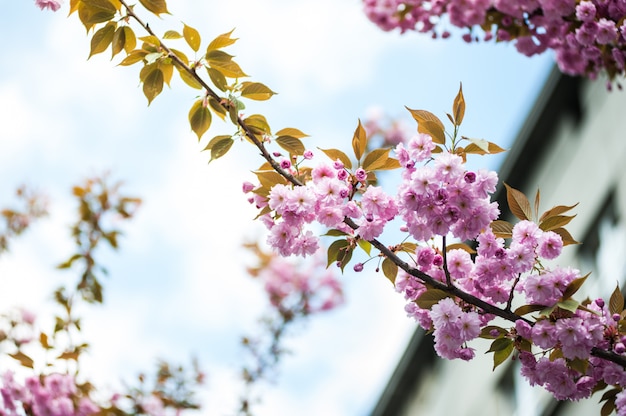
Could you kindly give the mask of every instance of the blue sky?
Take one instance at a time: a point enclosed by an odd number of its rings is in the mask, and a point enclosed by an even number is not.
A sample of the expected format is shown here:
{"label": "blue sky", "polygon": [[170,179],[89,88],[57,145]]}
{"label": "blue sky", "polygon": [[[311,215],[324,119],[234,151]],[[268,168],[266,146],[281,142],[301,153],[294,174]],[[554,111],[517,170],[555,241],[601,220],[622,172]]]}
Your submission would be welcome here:
{"label": "blue sky", "polygon": [[[101,255],[112,276],[105,282],[105,306],[85,309],[85,335],[93,346],[85,368],[96,379],[113,386],[152,366],[158,356],[184,363],[191,354],[197,355],[210,376],[203,396],[206,414],[232,414],[239,389],[237,372],[242,352],[238,345],[240,335],[251,332],[265,307],[259,285],[245,275],[239,245],[247,238],[262,238],[263,229],[251,220],[256,214],[240,191],[241,181],[253,179],[250,171],[262,163],[250,147],[238,142],[227,156],[207,166],[208,156],[187,125],[187,112],[197,93],[177,81],[148,107],[139,86],[137,68],[116,67],[106,54],[87,59],[90,45],[76,16],[67,18],[68,3],[57,13],[39,11],[30,0],[12,2],[0,16],[0,32],[5,40],[0,75],[0,193],[6,202],[16,186],[25,182],[45,191],[53,201],[51,218],[35,226],[0,262],[1,310],[16,304],[44,312],[50,309],[49,294],[61,282],[73,282],[74,276],[51,268],[71,253],[68,226],[75,208],[69,194],[72,183],[107,170],[126,183],[125,190],[145,200],[137,218],[127,228],[119,253]],[[444,118],[462,81],[467,108],[462,134],[508,146],[516,134],[552,65],[550,55],[529,59],[517,54],[511,44],[464,44],[459,38],[433,41],[427,36],[381,32],[362,15],[359,0],[244,0],[232,1],[182,0],[168,5],[174,18],[147,17],[152,27],[180,29],[180,20],[198,29],[205,42],[234,28],[239,41],[231,50],[245,71],[280,94],[268,102],[250,103],[246,113],[264,113],[273,128],[296,127],[311,135],[312,146],[348,148],[356,123],[374,106],[382,107],[389,115],[408,117],[405,107],[426,109]],[[348,303],[338,311],[313,320],[288,342],[294,353],[285,360],[277,385],[266,389],[257,415],[365,415],[371,409],[415,327],[403,314],[404,301],[381,275],[371,272],[343,275]],[[208,135],[232,132],[232,127],[216,121]]]}

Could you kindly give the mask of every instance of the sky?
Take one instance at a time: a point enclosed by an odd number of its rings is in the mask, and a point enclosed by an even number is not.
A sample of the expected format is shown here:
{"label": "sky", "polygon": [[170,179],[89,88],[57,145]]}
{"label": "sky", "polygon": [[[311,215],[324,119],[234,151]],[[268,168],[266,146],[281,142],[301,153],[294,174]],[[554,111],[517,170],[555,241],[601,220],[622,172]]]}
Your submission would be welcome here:
{"label": "sky", "polygon": [[[210,136],[234,131],[217,120],[205,139],[199,142],[187,124],[187,113],[197,94],[176,79],[149,107],[140,89],[137,67],[117,67],[107,53],[87,59],[90,44],[76,16],[67,17],[68,3],[57,13],[41,11],[29,0],[7,3],[0,17],[0,34],[4,40],[0,81],[0,200],[5,207],[18,184],[26,183],[46,193],[51,201],[51,217],[38,223],[0,259],[0,311],[19,306],[37,311],[43,317],[53,309],[50,292],[61,283],[73,284],[74,274],[53,269],[73,252],[68,229],[76,208],[70,194],[71,187],[85,178],[107,172],[124,183],[125,192],[144,199],[137,217],[126,225],[119,252],[100,254],[111,275],[105,281],[105,304],[83,309],[84,337],[92,344],[84,371],[104,385],[114,387],[153,367],[158,357],[184,364],[196,355],[209,377],[202,395],[204,414],[232,415],[241,385],[237,377],[244,351],[238,346],[241,335],[252,333],[266,306],[259,284],[245,274],[246,259],[240,244],[249,239],[264,239],[263,228],[252,221],[256,214],[241,192],[241,185],[262,162],[249,145],[237,142],[228,155],[208,165],[209,154],[201,152]],[[444,119],[462,81],[467,107],[462,135],[490,140],[506,148],[513,140],[551,68],[553,59],[548,54],[531,59],[519,55],[511,44],[465,44],[458,38],[434,41],[427,36],[382,32],[364,17],[359,0],[179,0],[168,5],[174,17],[145,16],[155,30],[181,29],[181,21],[200,30],[204,46],[211,38],[235,28],[236,45],[229,49],[246,73],[279,93],[268,102],[249,102],[246,113],[264,113],[273,128],[296,127],[310,135],[313,146],[348,149],[358,118],[364,119],[374,106],[413,123],[404,107],[429,110]],[[263,389],[263,402],[256,407],[256,415],[368,415],[382,391],[416,326],[403,314],[404,301],[383,276],[368,269],[358,275],[348,271],[342,277],[347,303],[336,311],[315,317],[287,341],[293,353],[284,360],[276,384]],[[495,167],[503,158],[481,159]]]}

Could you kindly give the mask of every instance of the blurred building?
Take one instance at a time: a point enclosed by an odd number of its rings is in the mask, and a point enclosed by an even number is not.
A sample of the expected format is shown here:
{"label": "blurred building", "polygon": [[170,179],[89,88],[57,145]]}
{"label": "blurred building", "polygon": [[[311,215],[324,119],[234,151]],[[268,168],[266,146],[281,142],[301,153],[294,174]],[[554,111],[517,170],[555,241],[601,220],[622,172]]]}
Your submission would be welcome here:
{"label": "blurred building", "polygon": [[[573,237],[584,244],[566,247],[558,263],[580,269],[583,274],[593,271],[577,298],[603,296],[606,300],[617,284],[623,287],[626,274],[626,137],[626,91],[607,92],[604,81],[593,82],[565,76],[554,68],[499,172],[500,179],[533,199],[538,188],[541,192],[540,213],[554,206],[580,204],[572,211],[578,215],[567,227]],[[418,329],[414,335],[373,411],[372,416],[421,416],[525,416],[600,415],[599,394],[580,402],[557,402],[544,389],[530,387],[520,375],[516,363],[510,360],[493,371],[493,355],[483,353],[489,349],[489,342],[473,342],[477,357],[471,362],[441,360],[434,353],[431,336]],[[501,188],[496,196],[503,213],[508,212],[505,193]]]}

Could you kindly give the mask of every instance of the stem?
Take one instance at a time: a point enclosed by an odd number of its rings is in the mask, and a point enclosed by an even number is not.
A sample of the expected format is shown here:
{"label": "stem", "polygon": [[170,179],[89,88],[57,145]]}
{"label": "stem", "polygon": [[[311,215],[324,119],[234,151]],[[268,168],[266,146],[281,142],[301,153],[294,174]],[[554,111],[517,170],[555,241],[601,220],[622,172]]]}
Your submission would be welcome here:
{"label": "stem", "polygon": [[442,236],[443,268],[446,278],[446,282],[447,286],[452,287],[452,281],[451,276],[448,269],[447,262],[446,236]]}

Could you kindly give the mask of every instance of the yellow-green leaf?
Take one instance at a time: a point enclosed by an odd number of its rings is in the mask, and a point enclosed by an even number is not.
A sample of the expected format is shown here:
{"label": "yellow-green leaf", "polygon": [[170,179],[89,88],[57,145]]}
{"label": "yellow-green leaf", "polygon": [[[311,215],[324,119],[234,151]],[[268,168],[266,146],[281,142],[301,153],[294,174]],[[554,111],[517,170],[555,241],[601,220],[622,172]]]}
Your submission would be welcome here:
{"label": "yellow-green leaf", "polygon": [[211,124],[211,113],[209,109],[205,106],[203,100],[197,100],[192,106],[189,113],[189,121],[191,128],[200,140],[202,136],[209,128]]}
{"label": "yellow-green leaf", "polygon": [[345,168],[349,169],[353,168],[350,160],[348,156],[343,152],[337,149],[324,149],[318,148],[323,152],[333,161],[337,160],[338,159],[342,162]]}
{"label": "yellow-green leaf", "polygon": [[275,132],[276,136],[289,136],[294,137],[300,139],[305,137],[309,137],[310,136],[306,134],[295,128],[285,128]]}
{"label": "yellow-green leaf", "polygon": [[120,26],[115,30],[112,41],[112,59],[116,55],[123,50],[126,42],[126,34],[124,30],[125,26]]}
{"label": "yellow-green leaf", "polygon": [[522,316],[528,314],[528,313],[537,312],[545,309],[545,306],[541,305],[523,305],[519,307],[513,312],[517,315]]}
{"label": "yellow-green leaf", "polygon": [[148,10],[158,16],[164,13],[169,13],[167,9],[166,0],[139,0],[142,5]]}
{"label": "yellow-green leaf", "polygon": [[450,296],[447,293],[439,289],[429,289],[420,295],[415,301],[415,302],[420,308],[429,310],[436,304],[443,299],[444,299]]}
{"label": "yellow-green leaf", "polygon": [[207,48],[207,54],[212,51],[217,50],[235,43],[237,39],[234,39],[230,37],[234,30],[234,29],[229,32],[220,35],[211,41]]}
{"label": "yellow-green leaf", "polygon": [[369,241],[361,239],[360,238],[357,242],[358,246],[365,251],[365,253],[369,256],[370,254],[372,245],[371,244]]}
{"label": "yellow-green leaf", "polygon": [[276,93],[263,84],[258,82],[251,82],[245,83],[241,91],[241,96],[251,99],[260,101],[269,99]]}
{"label": "yellow-green leaf", "polygon": [[183,35],[188,45],[196,52],[200,49],[201,39],[199,32],[194,28],[187,25],[183,23]]}
{"label": "yellow-green leaf", "polygon": [[91,48],[90,53],[88,59],[92,56],[96,54],[104,52],[108,48],[112,41],[115,33],[116,24],[110,21],[109,23],[94,33],[94,34],[91,40]]}
{"label": "yellow-green leaf", "polygon": [[286,180],[283,176],[276,172],[272,170],[270,171],[256,171],[254,172],[259,180],[262,186],[270,190],[274,185],[279,184],[285,184]]}
{"label": "yellow-green leaf", "polygon": [[216,142],[211,148],[211,158],[209,163],[213,160],[217,159],[225,155],[229,151],[235,141],[231,137],[225,138]]}
{"label": "yellow-green leaf", "polygon": [[271,134],[271,130],[269,125],[266,119],[263,115],[257,114],[253,114],[245,119],[244,122],[248,127],[252,128],[255,133],[267,134]]}
{"label": "yellow-green leaf", "polygon": [[222,73],[225,77],[232,78],[238,78],[248,76],[242,70],[237,63],[231,60],[226,61],[216,60],[207,60],[210,67],[215,69]]}
{"label": "yellow-green leaf", "polygon": [[219,71],[213,68],[208,67],[207,70],[208,73],[212,83],[220,90],[222,91],[226,91],[228,85],[225,76]]}
{"label": "yellow-green leaf", "polygon": [[182,36],[179,32],[172,30],[168,30],[164,33],[163,38],[164,39],[178,39],[182,38]]}
{"label": "yellow-green leaf", "polygon": [[488,352],[494,352],[494,362],[493,371],[501,364],[510,356],[514,349],[513,340],[506,338],[499,338],[494,340]]}
{"label": "yellow-green leaf", "polygon": [[590,274],[590,273],[586,274],[586,275],[576,279],[571,282],[564,291],[563,294],[562,299],[567,300],[567,299],[572,297],[580,288]]}
{"label": "yellow-green leaf", "polygon": [[357,161],[360,160],[367,147],[367,134],[361,123],[359,118],[358,123],[353,136],[352,145],[355,156]]}
{"label": "yellow-green leaf", "polygon": [[128,54],[135,49],[137,44],[137,40],[134,32],[130,26],[123,26],[124,33],[125,39],[124,49],[126,52]]}
{"label": "yellow-green leaf", "polygon": [[465,111],[465,102],[464,97],[462,91],[462,84],[461,84],[457,95],[454,100],[453,105],[453,109],[454,123],[456,126],[460,126],[463,120]]}
{"label": "yellow-green leaf", "polygon": [[162,91],[164,82],[164,78],[163,73],[159,68],[153,68],[146,76],[143,82],[143,90],[144,94],[148,100],[149,105],[155,97],[159,95]]}
{"label": "yellow-green leaf", "polygon": [[135,64],[135,63],[143,61],[145,57],[147,54],[147,52],[143,50],[134,50],[128,54],[118,65],[123,66],[127,66]]}
{"label": "yellow-green leaf", "polygon": [[532,220],[532,213],[530,204],[528,200],[525,195],[521,192],[509,186],[508,184],[504,183],[507,193],[507,200],[511,213],[521,220]]}
{"label": "yellow-green leaf", "polygon": [[339,261],[345,257],[345,251],[348,249],[349,245],[348,241],[344,239],[340,239],[342,240],[337,240],[332,243],[329,247],[327,251],[327,267],[336,262]]}
{"label": "yellow-green leaf", "polygon": [[222,120],[225,120],[225,117],[227,113],[226,110],[214,97],[210,96],[209,99],[209,105],[215,114],[219,116]]}
{"label": "yellow-green leaf", "polygon": [[189,86],[196,89],[202,89],[203,87],[199,82],[198,80],[188,73],[186,69],[182,68],[178,65],[176,65],[176,68],[182,81],[186,83]]}
{"label": "yellow-green leaf", "polygon": [[398,270],[398,266],[392,261],[388,258],[385,258],[382,263],[382,269],[385,276],[386,277],[391,281],[391,283],[395,285],[395,281],[397,276]]}
{"label": "yellow-green leaf", "polygon": [[301,155],[305,152],[305,147],[302,142],[298,139],[290,136],[281,136],[276,139],[276,143],[282,148],[291,154],[297,155]]}

